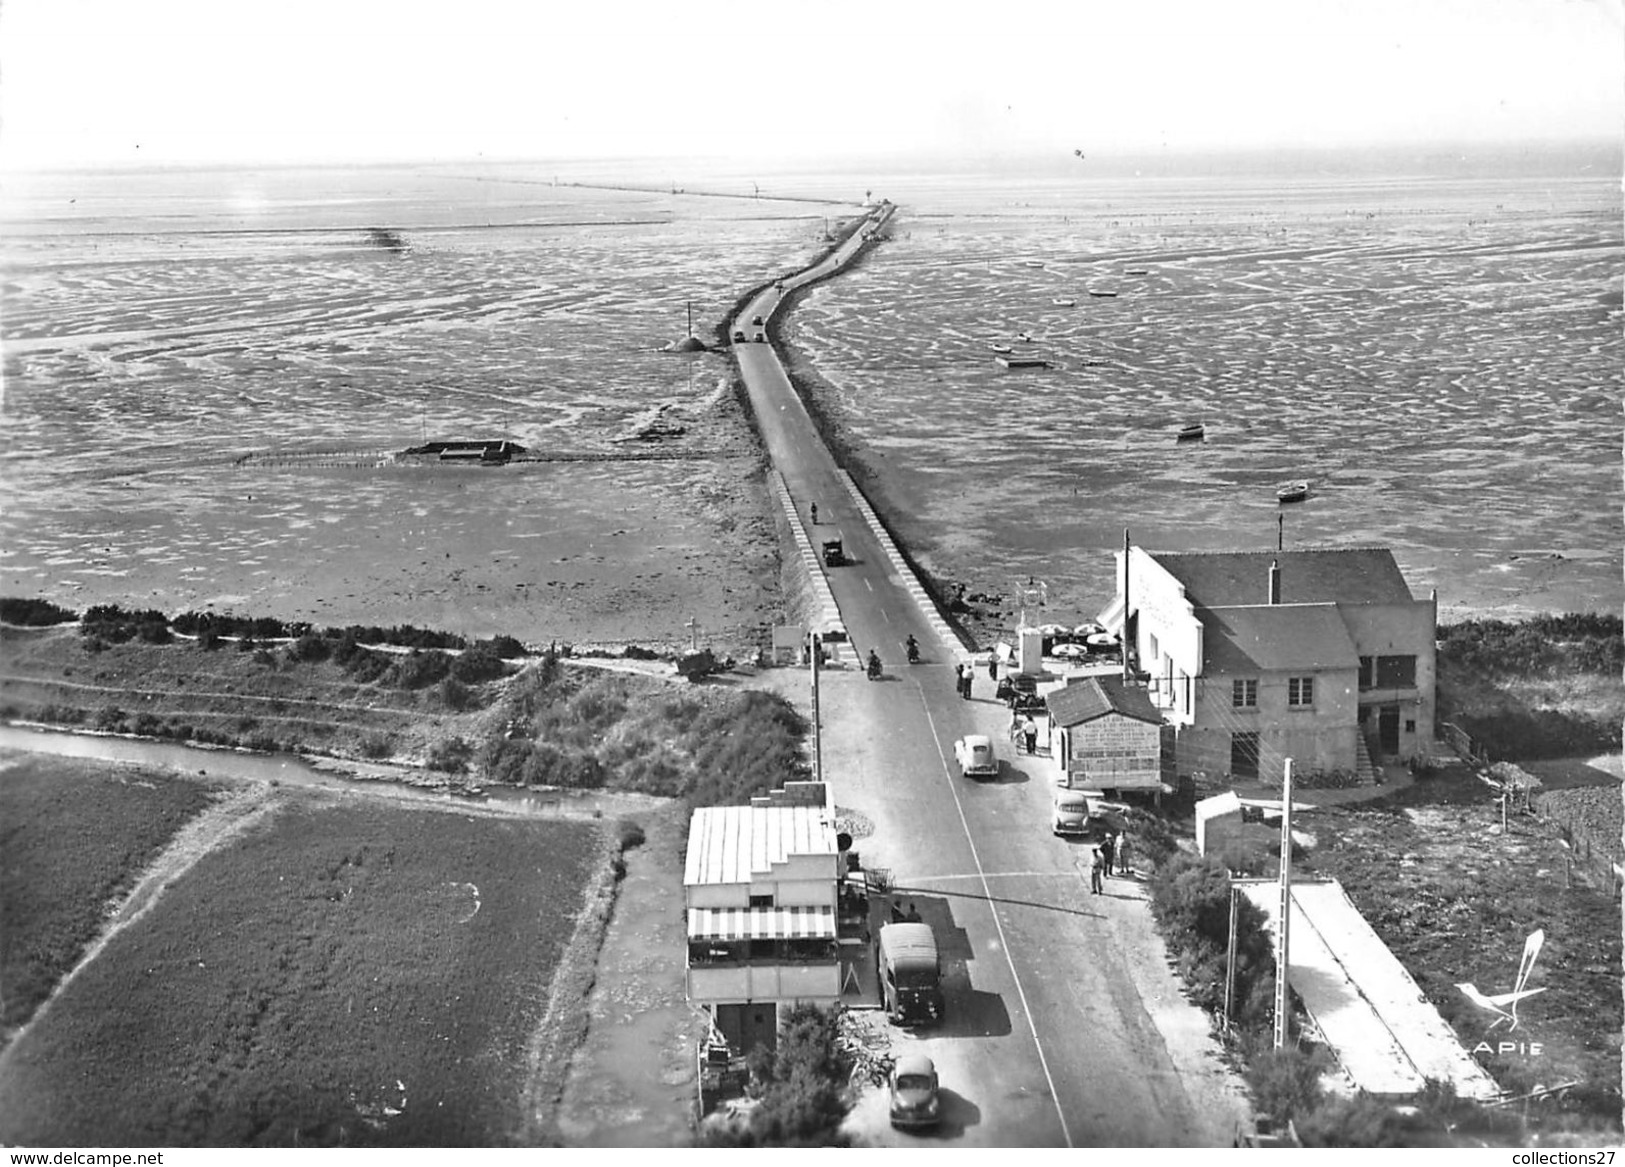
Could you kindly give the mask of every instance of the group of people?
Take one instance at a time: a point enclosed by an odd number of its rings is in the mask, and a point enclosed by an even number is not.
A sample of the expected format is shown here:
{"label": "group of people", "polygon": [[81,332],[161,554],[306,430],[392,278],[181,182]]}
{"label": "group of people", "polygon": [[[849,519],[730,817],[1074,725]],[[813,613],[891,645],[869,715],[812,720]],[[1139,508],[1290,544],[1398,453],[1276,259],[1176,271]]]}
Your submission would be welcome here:
{"label": "group of people", "polygon": [[956,666],[956,688],[962,699],[968,700],[972,699],[972,689],[974,674],[974,670],[962,663]]}
{"label": "group of people", "polygon": [[1113,831],[1108,831],[1096,848],[1091,866],[1091,888],[1093,894],[1101,894],[1103,889],[1103,877],[1118,875],[1126,876],[1130,874],[1127,858],[1127,839]]}

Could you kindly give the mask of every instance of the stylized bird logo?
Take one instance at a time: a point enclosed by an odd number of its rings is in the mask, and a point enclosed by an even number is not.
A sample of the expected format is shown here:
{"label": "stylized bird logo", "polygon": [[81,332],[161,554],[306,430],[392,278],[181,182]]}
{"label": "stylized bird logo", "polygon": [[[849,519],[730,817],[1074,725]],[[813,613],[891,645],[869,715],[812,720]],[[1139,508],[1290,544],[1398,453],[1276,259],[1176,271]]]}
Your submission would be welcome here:
{"label": "stylized bird logo", "polygon": [[1525,989],[1526,985],[1544,941],[1544,930],[1537,930],[1527,938],[1513,990],[1506,993],[1490,995],[1483,994],[1472,983],[1459,983],[1455,986],[1473,1003],[1496,1014],[1497,1018],[1490,1026],[1491,1031],[1502,1023],[1510,1021],[1509,1032],[1515,1031],[1518,1025],[1517,1008],[1518,1002],[1545,990],[1545,986],[1534,989]]}

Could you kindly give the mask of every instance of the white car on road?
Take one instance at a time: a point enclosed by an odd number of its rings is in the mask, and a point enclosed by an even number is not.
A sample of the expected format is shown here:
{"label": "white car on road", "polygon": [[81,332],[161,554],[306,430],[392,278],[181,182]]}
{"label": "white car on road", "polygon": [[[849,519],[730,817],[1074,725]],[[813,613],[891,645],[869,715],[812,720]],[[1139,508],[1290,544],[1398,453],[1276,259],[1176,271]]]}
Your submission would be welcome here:
{"label": "white car on road", "polygon": [[954,744],[955,757],[963,777],[996,777],[999,772],[999,762],[995,754],[991,740],[987,735],[973,734],[956,740]]}

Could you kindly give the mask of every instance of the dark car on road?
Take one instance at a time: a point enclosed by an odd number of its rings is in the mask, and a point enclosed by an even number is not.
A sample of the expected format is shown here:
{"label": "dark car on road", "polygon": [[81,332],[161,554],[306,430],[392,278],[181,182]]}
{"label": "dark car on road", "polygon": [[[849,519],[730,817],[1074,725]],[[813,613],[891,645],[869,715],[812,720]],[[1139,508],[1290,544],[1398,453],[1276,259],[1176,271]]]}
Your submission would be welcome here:
{"label": "dark car on road", "polygon": [[931,1059],[923,1055],[906,1055],[897,1059],[890,1078],[890,1120],[893,1127],[910,1128],[934,1127],[940,1122],[940,1104],[937,1074]]}

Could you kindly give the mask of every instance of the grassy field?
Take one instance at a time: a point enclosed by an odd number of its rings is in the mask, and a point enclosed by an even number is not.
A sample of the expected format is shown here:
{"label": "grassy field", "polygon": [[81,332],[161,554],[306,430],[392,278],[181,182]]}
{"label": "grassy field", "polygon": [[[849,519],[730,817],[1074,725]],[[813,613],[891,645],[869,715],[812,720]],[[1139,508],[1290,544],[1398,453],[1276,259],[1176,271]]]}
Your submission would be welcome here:
{"label": "grassy field", "polygon": [[1625,622],[1618,616],[1542,616],[1517,623],[1481,619],[1441,626],[1438,658],[1440,718],[1461,726],[1494,761],[1519,761],[1619,751],[1625,711],[1625,688],[1619,681],[1625,662]]}
{"label": "grassy field", "polygon": [[553,973],[569,946],[586,889],[606,865],[606,835],[592,826],[393,807],[283,790],[275,817],[252,833],[204,857],[137,923],[114,939],[0,1062],[0,1140],[35,1145],[500,1145],[524,1137],[528,1119],[530,1044],[548,1008]]}
{"label": "grassy field", "polygon": [[1338,878],[1352,900],[1469,1048],[1486,1039],[1493,1045],[1506,1038],[1505,1028],[1488,1033],[1489,1016],[1469,1003],[1455,986],[1459,982],[1510,988],[1527,935],[1543,928],[1546,940],[1528,986],[1546,990],[1522,1003],[1519,1030],[1511,1039],[1539,1043],[1540,1053],[1479,1058],[1504,1087],[1518,1092],[1575,1081],[1568,1107],[1619,1129],[1622,1027],[1620,906],[1608,883],[1577,867],[1569,872],[1555,829],[1528,816],[1512,815],[1505,836],[1489,790],[1467,771],[1457,767],[1379,801],[1316,811],[1300,824],[1315,837],[1305,868]]}
{"label": "grassy field", "polygon": [[0,758],[0,986],[3,1009],[0,1018],[7,1040],[35,1011],[102,928],[109,906],[129,890],[143,869],[184,823],[202,811],[213,797],[213,788],[198,782],[132,768],[18,754]]}

